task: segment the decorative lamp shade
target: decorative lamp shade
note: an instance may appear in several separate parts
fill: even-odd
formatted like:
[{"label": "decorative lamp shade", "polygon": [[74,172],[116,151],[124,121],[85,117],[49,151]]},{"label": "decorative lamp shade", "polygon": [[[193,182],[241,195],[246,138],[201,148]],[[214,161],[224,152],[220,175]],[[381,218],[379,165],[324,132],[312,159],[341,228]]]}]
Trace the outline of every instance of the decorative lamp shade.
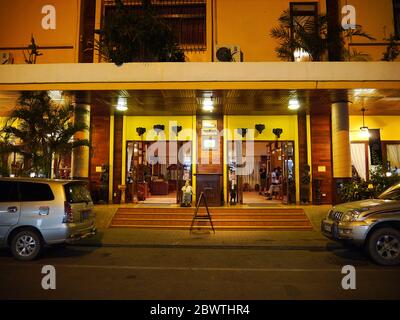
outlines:
[{"label": "decorative lamp shade", "polygon": [[241,134],[242,137],[245,137],[247,133],[248,129],[246,128],[238,128],[237,131],[240,135]]},{"label": "decorative lamp shade", "polygon": [[158,125],[154,125],[153,128],[157,133],[157,135],[160,131],[164,131],[165,127],[164,125],[156,124]]},{"label": "decorative lamp shade", "polygon": [[171,129],[177,136],[181,130],[182,132],[182,126],[172,126]]},{"label": "decorative lamp shade", "polygon": [[279,139],[281,134],[283,133],[283,129],[279,128],[275,128],[272,130],[273,134],[278,138],[276,139]]},{"label": "decorative lamp shade", "polygon": [[136,130],[137,134],[140,136],[141,136],[146,132],[146,128],[141,127],[137,127]]},{"label": "decorative lamp shade", "polygon": [[263,124],[257,124],[256,123],[255,128],[260,135],[265,128],[265,125]]}]

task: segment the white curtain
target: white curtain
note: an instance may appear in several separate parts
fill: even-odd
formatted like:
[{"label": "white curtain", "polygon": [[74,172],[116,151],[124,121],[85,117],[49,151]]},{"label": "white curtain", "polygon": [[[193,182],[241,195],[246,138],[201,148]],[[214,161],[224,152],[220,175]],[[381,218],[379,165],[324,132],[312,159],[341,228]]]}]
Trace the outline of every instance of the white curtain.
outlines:
[{"label": "white curtain", "polygon": [[395,168],[396,166],[399,170],[400,168],[400,144],[388,144],[387,147],[387,158],[390,163],[391,168]]},{"label": "white curtain", "polygon": [[351,143],[351,161],[358,174],[362,179],[366,180],[367,178],[366,165],[365,148],[365,144],[361,143]]},{"label": "white curtain", "polygon": [[253,163],[254,167],[254,170],[247,175],[244,175],[243,178],[243,184],[246,183],[248,183],[253,191],[254,189],[256,184],[260,184],[259,172],[260,166],[261,157],[259,156],[254,156],[254,160],[252,159],[250,160],[255,162]]},{"label": "white curtain", "polygon": [[128,144],[127,153],[127,171],[130,172],[132,159],[134,148],[133,144]]}]

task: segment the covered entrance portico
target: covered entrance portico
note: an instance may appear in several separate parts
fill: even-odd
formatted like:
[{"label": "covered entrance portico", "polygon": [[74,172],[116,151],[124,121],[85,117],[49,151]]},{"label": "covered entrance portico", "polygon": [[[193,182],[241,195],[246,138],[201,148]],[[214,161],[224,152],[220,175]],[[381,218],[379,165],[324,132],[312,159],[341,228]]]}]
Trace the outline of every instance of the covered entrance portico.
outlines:
[{"label": "covered entrance portico", "polygon": [[[85,92],[85,103],[90,105],[90,131],[93,148],[88,156],[75,159],[75,169],[89,163],[88,177],[94,190],[98,187],[103,163],[109,167],[108,200],[115,203],[135,201],[134,193],[128,189],[129,175],[135,167],[135,158],[129,162],[130,148],[136,149],[134,144],[144,141],[163,141],[190,142],[192,147],[190,155],[186,155],[186,166],[190,167],[189,178],[193,191],[193,201],[201,191],[208,192],[215,205],[230,203],[230,141],[254,142],[254,146],[265,148],[253,167],[258,168],[263,161],[272,168],[280,165],[286,180],[282,181],[282,193],[272,200],[288,203],[331,203],[336,201],[336,182],[351,177],[351,156],[349,140],[342,140],[347,136],[355,142],[360,140],[354,131],[358,126],[362,101],[367,101],[368,115],[373,123],[381,129],[382,141],[398,141],[386,118],[400,116],[398,105],[400,97],[399,63],[339,63],[248,63],[234,64],[212,63],[153,63],[149,64],[129,63],[120,67],[110,64],[53,65],[4,65],[0,74],[0,90],[2,106],[11,108],[20,90],[56,90],[72,96]],[[252,204],[262,200],[246,200],[245,182],[252,191],[260,187],[257,169],[252,178],[238,183],[237,195],[242,195],[238,202]],[[180,202],[178,195],[184,178],[169,179],[167,173],[161,173],[164,177],[160,184],[177,179],[175,199]],[[127,110],[119,112],[116,108],[121,97],[126,101]],[[158,132],[157,126],[164,126],[164,137]],[[146,133],[139,136],[137,128],[146,128]],[[285,152],[273,160],[272,152]],[[140,181],[136,181],[134,191],[138,194]],[[289,108],[297,103],[300,109]],[[173,129],[179,127],[183,130],[176,133]],[[3,108],[3,115],[7,116],[7,110]]]}]

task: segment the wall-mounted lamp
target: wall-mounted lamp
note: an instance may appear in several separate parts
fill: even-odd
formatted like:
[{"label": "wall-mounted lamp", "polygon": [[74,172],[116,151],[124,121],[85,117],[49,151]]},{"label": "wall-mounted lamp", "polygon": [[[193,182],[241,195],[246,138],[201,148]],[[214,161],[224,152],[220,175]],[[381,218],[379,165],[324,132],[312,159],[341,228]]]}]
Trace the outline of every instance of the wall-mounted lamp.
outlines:
[{"label": "wall-mounted lamp", "polygon": [[281,134],[283,133],[283,129],[279,128],[275,128],[272,130],[273,134],[278,138],[276,139],[279,139]]},{"label": "wall-mounted lamp", "polygon": [[140,136],[141,136],[146,132],[146,128],[141,127],[137,127],[136,130],[137,134]]},{"label": "wall-mounted lamp", "polygon": [[177,137],[179,133],[181,130],[182,132],[182,126],[172,126],[171,129],[175,134]]},{"label": "wall-mounted lamp", "polygon": [[164,125],[156,124],[158,125],[154,125],[153,128],[157,133],[157,135],[160,131],[164,131],[165,127]]},{"label": "wall-mounted lamp", "polygon": [[255,128],[260,135],[265,128],[265,125],[263,124],[257,124],[256,123]]},{"label": "wall-mounted lamp", "polygon": [[245,137],[247,133],[248,129],[246,128],[238,128],[237,131],[242,137]]}]

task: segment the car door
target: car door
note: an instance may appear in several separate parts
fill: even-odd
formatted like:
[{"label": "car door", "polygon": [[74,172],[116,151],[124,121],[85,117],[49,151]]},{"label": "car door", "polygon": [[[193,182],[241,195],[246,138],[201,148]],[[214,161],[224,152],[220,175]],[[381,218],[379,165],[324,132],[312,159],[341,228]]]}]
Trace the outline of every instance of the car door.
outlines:
[{"label": "car door", "polygon": [[49,184],[44,182],[20,182],[21,210],[20,223],[37,227],[41,231],[43,236],[46,237],[50,229],[57,228],[62,221],[62,211],[63,207],[61,203],[60,207],[55,205],[55,196]]},{"label": "car door", "polygon": [[2,180],[4,181],[0,181],[0,242],[2,242],[8,233],[8,231],[12,226],[17,225],[20,217],[21,205],[19,199],[18,182],[14,181],[6,181]]}]

